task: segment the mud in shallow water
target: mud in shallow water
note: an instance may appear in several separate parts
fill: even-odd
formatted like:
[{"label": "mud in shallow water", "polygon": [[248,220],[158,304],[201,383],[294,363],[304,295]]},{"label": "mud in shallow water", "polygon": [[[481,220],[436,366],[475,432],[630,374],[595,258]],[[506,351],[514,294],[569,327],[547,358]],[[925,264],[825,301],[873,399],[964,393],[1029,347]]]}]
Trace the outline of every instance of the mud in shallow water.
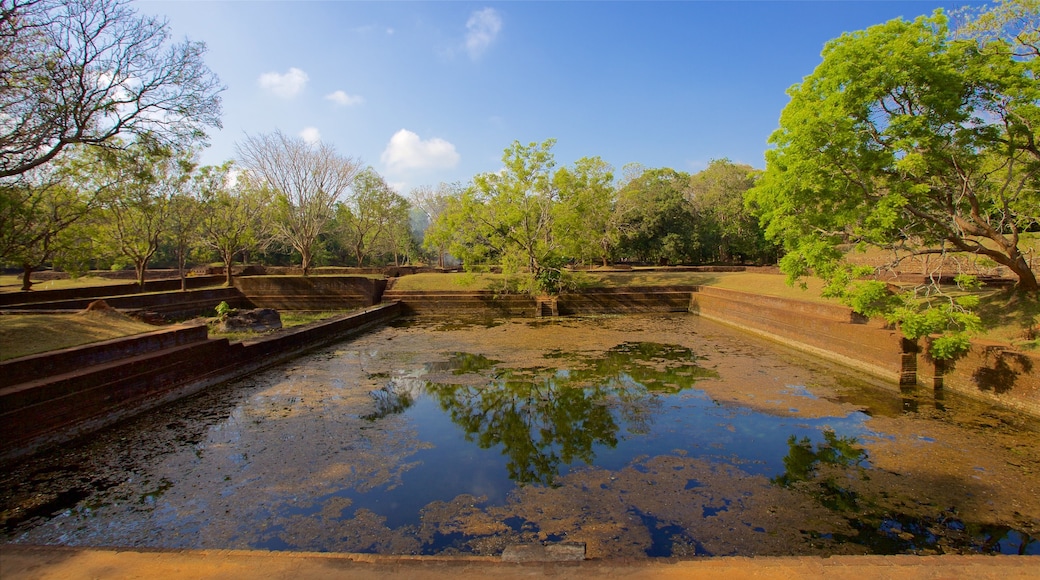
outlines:
[{"label": "mud in shallow water", "polygon": [[1037,424],[1012,414],[951,396],[937,400],[930,390],[901,393],[696,317],[679,315],[497,321],[488,324],[417,320],[396,324],[160,410],[10,469],[0,480],[0,513],[5,541],[44,544],[371,552],[496,554],[512,543],[586,541],[589,557],[991,552],[1040,554],[1040,457]]}]

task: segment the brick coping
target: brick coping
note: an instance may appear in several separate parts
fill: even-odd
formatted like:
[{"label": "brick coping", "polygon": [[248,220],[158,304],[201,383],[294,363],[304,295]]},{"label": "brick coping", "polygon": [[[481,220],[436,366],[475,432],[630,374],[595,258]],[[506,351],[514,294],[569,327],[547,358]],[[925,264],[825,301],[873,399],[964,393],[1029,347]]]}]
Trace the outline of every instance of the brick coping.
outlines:
[{"label": "brick coping", "polygon": [[715,557],[684,560],[660,559],[587,560],[580,562],[503,562],[501,558],[484,556],[399,556],[343,553],[275,552],[239,550],[188,550],[49,547],[6,544],[0,550],[0,564],[5,580],[60,578],[218,578],[226,580],[265,578],[426,578],[456,580],[494,578],[530,578],[538,575],[559,578],[643,579],[648,578],[763,578],[767,579],[814,578],[861,580],[869,578],[913,578],[917,579],[968,578],[975,580],[1008,580],[1040,577],[1040,556],[930,555],[799,557]]}]

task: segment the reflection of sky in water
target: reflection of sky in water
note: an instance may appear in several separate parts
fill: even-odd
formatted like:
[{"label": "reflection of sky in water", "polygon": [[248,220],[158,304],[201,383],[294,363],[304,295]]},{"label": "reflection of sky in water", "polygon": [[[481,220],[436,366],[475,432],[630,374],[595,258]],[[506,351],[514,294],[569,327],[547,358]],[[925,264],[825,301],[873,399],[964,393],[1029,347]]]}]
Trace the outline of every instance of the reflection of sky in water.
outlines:
[{"label": "reflection of sky in water", "polygon": [[[601,345],[579,354],[557,348],[541,352],[528,348],[524,361],[547,365],[541,368],[518,368],[478,355],[439,349],[463,347],[448,339],[430,341],[441,355],[431,362],[418,343],[385,345],[389,334],[321,353],[256,376],[260,386],[231,387],[152,415],[157,421],[102,443],[93,465],[116,465],[105,476],[58,459],[8,479],[8,485],[26,486],[28,498],[55,496],[39,508],[40,521],[24,536],[7,535],[11,542],[199,548],[210,547],[439,553],[453,541],[467,529],[455,510],[475,503],[485,516],[515,532],[538,533],[533,520],[543,498],[565,498],[576,514],[600,501],[599,488],[620,494],[603,520],[580,520],[575,526],[603,527],[599,523],[642,521],[653,541],[646,554],[669,556],[672,535],[689,533],[655,502],[667,478],[647,467],[688,461],[720,467],[681,474],[674,498],[706,521],[738,516],[762,536],[775,516],[754,511],[732,492],[740,486],[757,500],[789,493],[793,499],[814,489],[825,497],[813,499],[856,528],[854,535],[820,532],[818,538],[863,545],[875,553],[902,553],[933,545],[936,526],[973,539],[972,550],[1038,553],[1040,540],[1003,526],[980,527],[939,505],[925,520],[892,513],[887,503],[869,522],[861,508],[870,503],[813,476],[835,466],[826,459],[854,438],[895,441],[895,434],[871,432],[864,413],[814,418],[787,415],[786,408],[820,403],[799,379],[766,387],[748,383],[745,389],[779,410],[774,414],[711,399],[699,383],[720,376],[687,347],[645,342],[626,342],[604,352]],[[585,477],[625,480],[625,487],[567,488]],[[814,522],[802,520],[770,532],[794,540]],[[854,454],[848,477],[871,465]],[[589,465],[608,471],[590,470],[561,484],[564,475]],[[709,523],[724,536],[736,521]],[[921,445],[947,444],[925,435],[913,435]],[[736,536],[723,542],[743,547],[746,539]],[[981,478],[993,471],[979,468],[967,475]],[[755,357],[744,354],[746,364],[756,369]],[[63,469],[65,481],[48,487]],[[773,377],[768,366],[754,376]]]},{"label": "reflection of sky in water", "polygon": [[[582,389],[595,404],[607,408],[614,423],[612,436],[606,437],[616,445],[593,442],[591,465],[617,471],[637,458],[680,452],[692,457],[738,465],[745,472],[770,478],[782,474],[791,436],[820,443],[824,429],[845,437],[861,437],[867,433],[863,425],[868,416],[858,411],[845,416],[812,419],[771,415],[741,407],[719,405],[701,390],[680,385],[678,393],[651,392],[625,371],[601,376],[604,387]],[[506,446],[520,443],[507,440],[482,448],[475,435],[468,440],[464,429],[454,422],[442,405],[415,380],[423,374],[417,370],[394,384],[409,402],[395,419],[404,419],[420,440],[433,444],[408,458],[418,464],[402,474],[400,485],[378,488],[362,493],[347,488],[332,495],[351,499],[353,503],[348,515],[361,507],[386,517],[388,527],[418,524],[421,508],[433,501],[445,501],[464,493],[486,498],[486,505],[502,505],[516,483],[510,480]],[[582,387],[566,386],[576,377],[588,386],[589,374],[566,370],[544,370],[542,376],[528,377],[535,392],[542,393]],[[541,432],[558,428],[543,418],[531,418],[530,437],[535,440],[545,436]],[[552,468],[549,480],[587,463],[578,457]],[[505,381],[492,378],[485,389],[469,389],[466,394],[500,392]],[[544,454],[560,456],[560,441],[554,441],[543,448]],[[520,400],[527,416],[540,411]],[[476,405],[490,405],[494,395],[488,393],[488,401]],[[691,386],[699,377],[688,377]],[[439,371],[448,365],[437,365]],[[644,367],[640,374],[648,376]]]}]

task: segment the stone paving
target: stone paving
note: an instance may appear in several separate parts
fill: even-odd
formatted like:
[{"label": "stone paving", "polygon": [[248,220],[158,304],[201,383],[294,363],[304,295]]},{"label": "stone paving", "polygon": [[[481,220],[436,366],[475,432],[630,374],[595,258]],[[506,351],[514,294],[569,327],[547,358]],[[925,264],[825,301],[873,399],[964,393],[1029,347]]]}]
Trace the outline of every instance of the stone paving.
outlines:
[{"label": "stone paving", "polygon": [[56,547],[34,547],[8,544],[0,547],[0,577],[4,580],[40,579],[135,578],[250,580],[259,578],[304,580],[322,578],[351,579],[388,578],[420,578],[462,580],[487,578],[583,578],[639,580],[684,578],[769,579],[823,578],[840,580],[891,579],[939,579],[1006,580],[1040,578],[1040,556],[864,556],[752,558],[739,557],[690,560],[588,560],[581,562],[507,562],[491,557],[420,557],[314,553],[264,552],[221,550],[128,550]]}]

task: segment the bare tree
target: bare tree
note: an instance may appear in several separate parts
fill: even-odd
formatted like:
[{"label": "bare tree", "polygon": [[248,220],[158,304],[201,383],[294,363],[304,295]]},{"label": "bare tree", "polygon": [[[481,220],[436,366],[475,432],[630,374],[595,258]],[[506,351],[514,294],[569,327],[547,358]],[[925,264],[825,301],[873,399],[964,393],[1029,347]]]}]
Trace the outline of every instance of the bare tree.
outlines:
[{"label": "bare tree", "polygon": [[70,144],[116,145],[114,138],[121,135],[124,145],[130,136],[151,133],[167,145],[200,139],[208,127],[220,127],[220,80],[204,63],[205,43],[193,42],[171,43],[167,21],[137,14],[128,0],[0,0],[0,124],[0,178],[16,176],[52,160]]},{"label": "bare tree", "polygon": [[340,156],[331,145],[323,143],[312,145],[300,138],[290,137],[278,131],[268,134],[247,137],[245,141],[237,146],[238,156],[253,185],[270,188],[275,194],[276,234],[301,254],[303,274],[308,276],[312,259],[321,235],[325,232],[335,212],[335,204],[349,189],[360,167],[360,162],[353,158]]}]

